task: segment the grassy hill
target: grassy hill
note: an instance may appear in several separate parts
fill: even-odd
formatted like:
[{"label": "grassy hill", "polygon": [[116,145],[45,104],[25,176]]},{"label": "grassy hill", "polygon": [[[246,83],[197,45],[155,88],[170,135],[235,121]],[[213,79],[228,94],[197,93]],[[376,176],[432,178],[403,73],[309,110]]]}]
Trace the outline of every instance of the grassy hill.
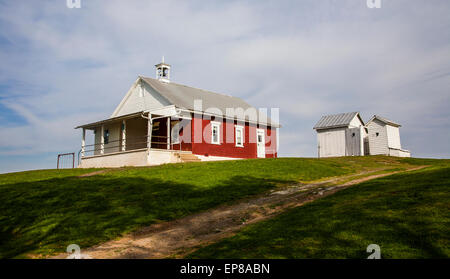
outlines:
[{"label": "grassy hill", "polygon": [[371,244],[380,245],[382,258],[450,258],[450,163],[442,164],[435,161],[426,161],[435,167],[409,173],[397,174],[374,180],[365,182],[309,204],[288,211],[272,219],[249,226],[234,236],[198,250],[187,257],[191,258],[285,258],[351,258],[362,259],[367,257],[366,247]]},{"label": "grassy hill", "polygon": [[[405,169],[415,164],[433,165],[435,170],[448,166],[448,161],[434,160],[400,159],[380,156],[347,158],[317,159],[288,158],[199,163],[175,164],[144,168],[125,168],[109,170],[89,176],[81,176],[98,170],[86,169],[33,171],[0,175],[0,258],[24,257],[30,254],[38,254],[45,255],[63,252],[68,244],[75,243],[87,247],[118,237],[123,234],[151,224],[176,219],[197,212],[259,194],[294,183],[311,181],[363,171],[376,170],[380,172]],[[213,255],[219,258],[225,255]],[[420,186],[416,190],[420,192]]]}]

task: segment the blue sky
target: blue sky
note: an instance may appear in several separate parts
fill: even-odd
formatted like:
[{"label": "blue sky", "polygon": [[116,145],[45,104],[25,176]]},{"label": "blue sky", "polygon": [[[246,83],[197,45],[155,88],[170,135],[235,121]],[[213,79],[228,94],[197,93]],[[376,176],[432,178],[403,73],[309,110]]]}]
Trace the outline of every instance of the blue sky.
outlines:
[{"label": "blue sky", "polygon": [[154,77],[154,67],[163,54],[172,66],[172,81],[240,97],[257,107],[280,108],[280,120],[284,126],[280,132],[280,156],[316,156],[316,137],[312,127],[321,115],[359,110],[366,121],[374,114],[382,115],[402,124],[401,137],[403,147],[411,150],[413,156],[450,158],[450,16],[450,1],[382,0],[382,9],[368,9],[365,0],[239,1],[157,1],[81,0],[81,9],[67,9],[66,0],[40,1],[0,1],[0,172],[47,168],[56,166],[56,154],[79,151],[81,132],[73,129],[76,125],[108,118],[138,75]]}]

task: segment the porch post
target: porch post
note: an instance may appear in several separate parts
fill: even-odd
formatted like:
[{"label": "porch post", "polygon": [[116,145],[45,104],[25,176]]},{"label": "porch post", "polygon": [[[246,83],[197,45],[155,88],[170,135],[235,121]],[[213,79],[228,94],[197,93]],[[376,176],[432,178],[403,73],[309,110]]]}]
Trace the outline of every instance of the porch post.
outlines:
[{"label": "porch post", "polygon": [[122,134],[121,151],[125,151],[126,149],[126,120],[123,120],[122,123],[122,132],[121,130]]},{"label": "porch post", "polygon": [[81,151],[81,156],[84,157],[85,155],[85,142],[86,130],[84,127],[82,130],[82,136]]},{"label": "porch post", "polygon": [[102,154],[103,156],[104,152],[104,125],[101,125],[101,129],[100,142],[100,154]]},{"label": "porch post", "polygon": [[167,117],[167,150],[170,150],[170,140],[171,142],[170,135],[170,126],[171,120],[170,122],[170,117]]},{"label": "porch post", "polygon": [[147,140],[147,149],[150,150],[151,148],[152,132],[152,124],[151,115],[149,112],[148,117],[148,123]]}]

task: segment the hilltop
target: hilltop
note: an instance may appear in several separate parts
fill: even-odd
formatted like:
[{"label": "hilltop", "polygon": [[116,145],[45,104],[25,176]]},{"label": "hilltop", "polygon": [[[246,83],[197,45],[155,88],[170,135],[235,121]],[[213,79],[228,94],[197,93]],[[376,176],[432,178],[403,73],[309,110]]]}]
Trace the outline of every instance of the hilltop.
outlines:
[{"label": "hilltop", "polygon": [[[375,183],[382,193],[390,193],[389,183],[401,193],[414,192],[410,199],[422,202],[422,196],[430,193],[431,188],[436,195],[425,201],[438,218],[428,220],[443,230],[440,224],[449,220],[448,215],[442,214],[448,200],[449,178],[442,174],[449,173],[450,160],[410,159],[376,156],[320,159],[294,158],[265,159],[199,163],[172,164],[154,167],[137,167],[110,169],[41,170],[0,175],[0,219],[1,233],[0,258],[27,257],[44,257],[64,252],[68,244],[76,243],[83,249],[140,231],[147,227],[168,222],[225,206],[231,206],[272,193],[290,189],[294,186],[333,181],[328,184],[343,184],[366,177],[404,171],[417,168],[417,170],[385,177],[362,183],[298,208],[302,210],[322,201],[319,212],[309,210],[307,216],[302,212],[302,218],[295,218],[299,223],[288,223],[290,229],[303,228],[303,222],[322,212],[321,218],[325,223],[330,198],[341,204],[346,204],[368,193],[377,201],[376,195],[367,192],[367,183]],[[259,248],[262,254],[248,254],[242,245],[242,250],[231,244],[233,255],[222,249],[223,254],[209,253],[206,247],[189,257],[272,257],[281,256]],[[253,230],[261,231],[261,237],[276,237],[263,234],[262,223],[256,223],[244,229],[243,233]],[[289,208],[283,208],[284,214],[262,222],[275,222],[287,214],[293,214]],[[282,257],[304,257],[308,254],[287,253]],[[448,255],[448,251],[444,249],[438,254],[420,254],[425,256]],[[433,235],[443,245],[448,245],[448,239]],[[389,177],[396,177],[398,183],[386,182]],[[390,209],[386,207],[384,218],[389,219]],[[316,240],[309,235],[313,242],[323,240],[319,233]],[[412,188],[406,188],[400,181],[407,181]],[[310,256],[331,255],[335,254],[314,254]],[[286,250],[292,243],[284,243]],[[424,186],[428,180],[429,189]],[[274,228],[280,225],[273,223]],[[341,211],[347,215],[349,211]],[[214,245],[224,245],[220,242]]]}]

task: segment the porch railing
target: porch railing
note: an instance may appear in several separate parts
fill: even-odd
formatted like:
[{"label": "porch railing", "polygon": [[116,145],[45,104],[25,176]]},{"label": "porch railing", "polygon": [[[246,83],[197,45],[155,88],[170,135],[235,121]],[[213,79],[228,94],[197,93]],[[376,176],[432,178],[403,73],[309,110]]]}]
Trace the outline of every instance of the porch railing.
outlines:
[{"label": "porch railing", "polygon": [[148,148],[149,143],[151,149],[169,150],[190,151],[188,150],[183,150],[183,146],[180,139],[180,142],[172,143],[173,142],[168,143],[168,136],[151,135],[151,141],[149,141],[149,136],[136,137],[116,140],[110,141],[106,143],[98,143],[86,145],[79,150],[78,155],[78,165],[80,162],[80,158],[98,155],[106,155],[112,153],[117,153],[135,150]]}]

